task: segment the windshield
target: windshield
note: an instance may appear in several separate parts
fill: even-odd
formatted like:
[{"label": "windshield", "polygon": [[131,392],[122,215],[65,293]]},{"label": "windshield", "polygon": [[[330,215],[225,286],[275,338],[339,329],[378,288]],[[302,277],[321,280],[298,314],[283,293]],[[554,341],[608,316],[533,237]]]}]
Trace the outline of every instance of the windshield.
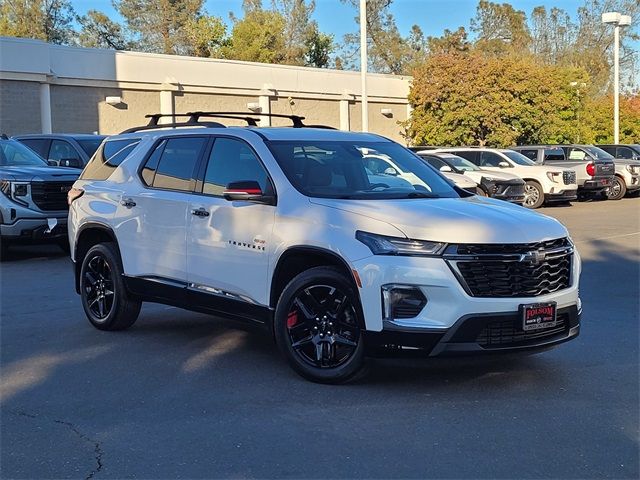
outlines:
[{"label": "windshield", "polygon": [[0,141],[0,166],[47,166],[47,163],[29,148],[18,142],[13,140]]},{"label": "windshield", "polygon": [[468,160],[465,159],[456,155],[447,154],[449,155],[443,155],[441,158],[451,164],[459,170],[464,171],[479,171],[480,168]]},{"label": "windshield", "polygon": [[103,141],[104,137],[95,137],[97,138],[85,139],[75,139],[87,155],[88,157],[92,157],[95,152]]},{"label": "windshield", "polygon": [[590,147],[584,147],[584,148],[589,154],[595,158],[600,159],[614,159],[614,157],[610,154],[600,148],[592,146],[588,146]]},{"label": "windshield", "polygon": [[342,141],[270,141],[268,146],[287,177],[294,187],[303,194],[310,197],[349,199],[457,198],[459,194],[446,179],[405,148],[392,142],[365,142],[357,143]]},{"label": "windshield", "polygon": [[531,160],[527,157],[520,153],[515,151],[503,151],[502,153],[515,163],[519,165],[526,166],[534,166],[537,164]]}]

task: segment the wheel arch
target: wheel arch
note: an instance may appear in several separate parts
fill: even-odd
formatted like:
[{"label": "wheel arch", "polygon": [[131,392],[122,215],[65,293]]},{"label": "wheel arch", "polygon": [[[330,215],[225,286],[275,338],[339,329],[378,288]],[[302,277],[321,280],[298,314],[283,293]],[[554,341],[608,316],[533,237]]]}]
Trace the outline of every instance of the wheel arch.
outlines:
[{"label": "wheel arch", "polygon": [[[272,308],[276,307],[279,298],[286,285],[297,275],[311,268],[319,266],[334,266],[340,269],[353,284],[357,292],[358,288],[358,284],[353,271],[348,262],[341,256],[335,252],[325,248],[312,246],[303,246],[291,247],[284,251],[278,259],[271,282],[269,301]],[[359,294],[357,301],[360,302]]]},{"label": "wheel arch", "polygon": [[74,247],[74,259],[75,289],[79,295],[80,289],[79,281],[82,264],[84,257],[91,247],[99,243],[110,242],[114,242],[119,255],[120,255],[119,246],[114,232],[110,226],[96,222],[90,222],[81,226],[78,231]]}]

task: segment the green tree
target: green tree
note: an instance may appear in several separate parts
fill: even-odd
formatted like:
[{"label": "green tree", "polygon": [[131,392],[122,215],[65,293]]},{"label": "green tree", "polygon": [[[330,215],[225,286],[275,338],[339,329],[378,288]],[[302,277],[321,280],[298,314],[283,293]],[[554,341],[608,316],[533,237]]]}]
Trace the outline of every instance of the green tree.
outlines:
[{"label": "green tree", "polygon": [[[401,35],[390,9],[393,0],[367,0],[367,51],[370,69],[376,72],[398,74],[410,74],[413,68],[426,57],[426,41],[422,32],[418,26],[413,26],[410,34],[406,38]],[[360,37],[359,32],[345,35],[341,63],[345,62],[352,68],[359,64]],[[344,2],[350,4],[359,12],[359,0],[342,0]],[[355,20],[359,25],[359,13]]]},{"label": "green tree", "polygon": [[316,28],[305,40],[305,45],[304,62],[306,66],[321,68],[328,67],[331,60],[331,54],[334,48],[333,35],[321,33]]},{"label": "green tree", "polygon": [[464,27],[460,27],[455,31],[451,31],[445,28],[443,35],[440,37],[427,37],[427,50],[430,54],[467,53],[471,50],[472,44],[468,40],[468,36]]},{"label": "green tree", "polygon": [[193,50],[188,34],[188,26],[197,21],[203,15],[202,8],[203,0],[114,0],[114,5],[124,19],[129,30],[137,35],[141,49],[149,52],[171,54],[190,54]]},{"label": "green tree", "polygon": [[416,144],[509,146],[514,144],[571,141],[576,109],[573,92],[566,78],[576,73],[557,67],[540,65],[529,58],[497,58],[475,53],[467,55],[450,54],[432,55],[415,73],[408,100],[413,108],[412,116],[406,126],[409,137]]},{"label": "green tree", "polygon": [[531,42],[531,36],[529,31],[525,12],[514,9],[511,5],[506,3],[500,4],[484,0],[479,0],[476,15],[471,22],[471,30],[477,35],[476,46],[479,50],[488,54],[501,55],[512,53],[518,54],[528,50]]},{"label": "green tree", "polygon": [[89,10],[86,15],[78,18],[78,22],[82,28],[78,37],[78,41],[81,46],[91,48],[97,48],[121,50],[130,50],[136,48],[135,43],[130,38],[121,25],[111,20],[107,15],[102,12],[94,10]]},{"label": "green tree", "polygon": [[281,63],[286,59],[285,48],[286,44],[285,35],[285,21],[282,15],[278,12],[259,9],[253,9],[245,12],[244,18],[235,20],[228,44],[222,50],[224,57],[238,60],[269,63]]},{"label": "green tree", "polygon": [[203,15],[187,22],[184,27],[185,31],[185,35],[188,45],[189,54],[196,56],[202,57],[221,58],[224,48],[228,43],[226,24],[218,17],[207,15]]},{"label": "green tree", "polygon": [[69,0],[0,0],[0,36],[7,36],[37,39],[56,44],[72,44],[75,34],[73,27],[73,22],[75,18],[75,12]]}]

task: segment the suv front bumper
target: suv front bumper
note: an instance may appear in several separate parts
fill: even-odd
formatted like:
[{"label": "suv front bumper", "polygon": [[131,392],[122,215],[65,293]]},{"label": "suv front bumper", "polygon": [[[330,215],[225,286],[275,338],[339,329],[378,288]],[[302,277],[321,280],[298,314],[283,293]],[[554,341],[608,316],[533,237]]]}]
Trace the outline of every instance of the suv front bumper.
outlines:
[{"label": "suv front bumper", "polygon": [[378,332],[366,331],[365,338],[369,356],[406,355],[431,357],[473,354],[501,353],[542,350],[575,338],[579,335],[581,312],[577,304],[558,309],[557,314],[559,325],[548,329],[531,332],[522,331],[522,318],[518,312],[501,312],[466,315],[458,319],[453,326],[445,331],[429,329],[400,327],[387,321],[382,331]]},{"label": "suv front bumper", "polygon": [[56,220],[56,225],[51,229],[49,226],[49,222],[48,218],[20,218],[11,224],[0,224],[0,234],[3,240],[7,240],[13,243],[25,242],[23,243],[54,241],[62,240],[67,238],[67,217],[48,217]]},{"label": "suv front bumper", "polygon": [[562,190],[557,192],[551,193],[545,193],[545,202],[559,202],[572,201],[577,199],[578,197],[576,188],[571,190]]}]

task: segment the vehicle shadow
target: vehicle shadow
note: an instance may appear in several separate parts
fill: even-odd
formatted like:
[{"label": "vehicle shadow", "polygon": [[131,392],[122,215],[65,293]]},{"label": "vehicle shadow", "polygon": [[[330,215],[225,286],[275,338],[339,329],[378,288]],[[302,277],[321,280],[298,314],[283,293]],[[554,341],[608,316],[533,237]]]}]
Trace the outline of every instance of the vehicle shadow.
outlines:
[{"label": "vehicle shadow", "polygon": [[10,245],[6,255],[2,260],[2,262],[14,262],[40,258],[49,258],[53,259],[57,258],[68,257],[69,255],[56,245],[52,244],[35,244],[31,245]]}]

